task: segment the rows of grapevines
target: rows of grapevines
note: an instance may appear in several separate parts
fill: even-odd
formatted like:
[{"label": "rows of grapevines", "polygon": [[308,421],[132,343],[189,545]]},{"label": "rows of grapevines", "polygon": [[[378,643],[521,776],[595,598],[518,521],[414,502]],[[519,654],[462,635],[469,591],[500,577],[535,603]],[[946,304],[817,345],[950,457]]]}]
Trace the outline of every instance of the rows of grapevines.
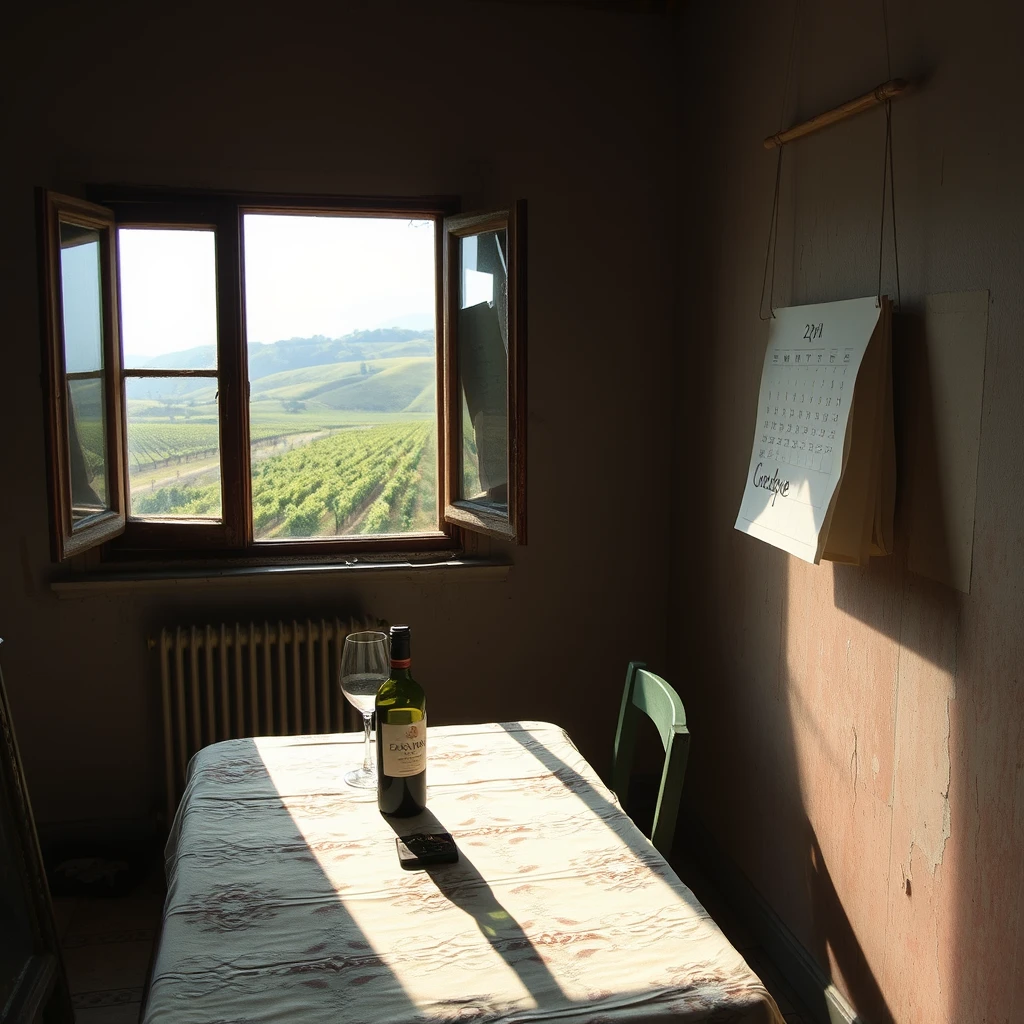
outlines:
[{"label": "rows of grapevines", "polygon": [[132,495],[132,514],[138,516],[173,516],[218,517],[221,512],[221,492],[220,483],[199,487],[184,485],[175,485],[150,492],[144,492]]},{"label": "rows of grapevines", "polygon": [[[134,474],[173,460],[188,461],[201,456],[216,456],[219,450],[218,427],[216,421],[194,422],[155,423],[131,421],[128,430],[129,469]],[[78,438],[87,466],[92,473],[101,470],[104,461],[103,448],[103,428],[100,420],[86,420],[77,425]],[[254,425],[249,429],[252,442],[284,439],[291,433],[306,433],[310,427],[284,432],[279,425]]]},{"label": "rows of grapevines", "polygon": [[[426,423],[382,425],[365,430],[345,431],[266,460],[253,471],[253,511],[255,532],[261,537],[273,532],[288,536],[310,536],[325,533],[340,533],[380,488],[376,501],[387,500],[390,517],[390,503],[397,496],[397,488],[383,497],[395,476],[404,480],[413,472],[429,436],[430,428]],[[378,532],[373,527],[381,518],[367,515],[371,525],[363,527],[364,532]]]},{"label": "rows of grapevines", "polygon": [[[415,509],[421,482],[420,463],[432,432],[428,423],[407,423],[344,431],[268,458],[253,468],[252,493],[254,526],[257,537],[280,536],[304,537],[345,532],[354,524],[362,534],[409,529]],[[220,513],[220,483],[203,486],[171,486],[133,496],[132,511],[135,515],[211,516]]]},{"label": "rows of grapevines", "polygon": [[408,449],[385,484],[379,496],[370,507],[362,524],[361,532],[368,534],[397,531],[410,527],[417,494],[420,462],[429,437],[429,429],[423,429],[414,436],[414,442]]},{"label": "rows of grapevines", "polygon": [[[153,423],[131,421],[128,430],[128,449],[131,472],[139,472],[157,464],[172,460],[187,461],[200,456],[215,456],[219,449],[218,424],[214,421],[194,422]],[[251,429],[252,441],[261,441],[284,436],[280,427],[254,425]]]},{"label": "rows of grapevines", "polygon": [[130,464],[133,471],[137,472],[153,464],[173,458],[186,459],[194,455],[211,451],[215,453],[218,446],[218,428],[216,422],[194,423],[150,423],[130,422],[128,429],[128,449]]},{"label": "rows of grapevines", "polygon": [[91,480],[102,471],[105,459],[103,449],[103,424],[99,419],[82,419],[76,423],[76,429],[79,442],[86,467],[88,478]]}]

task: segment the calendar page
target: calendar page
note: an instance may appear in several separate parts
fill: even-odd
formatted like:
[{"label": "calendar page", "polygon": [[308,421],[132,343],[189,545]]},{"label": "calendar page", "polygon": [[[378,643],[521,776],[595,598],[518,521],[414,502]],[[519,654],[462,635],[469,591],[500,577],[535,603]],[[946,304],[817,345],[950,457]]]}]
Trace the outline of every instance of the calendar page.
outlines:
[{"label": "calendar page", "polygon": [[779,309],[770,322],[750,464],[735,528],[817,565],[822,553],[837,490],[841,482],[849,450],[848,432],[858,372],[881,313],[875,296],[867,298]]}]

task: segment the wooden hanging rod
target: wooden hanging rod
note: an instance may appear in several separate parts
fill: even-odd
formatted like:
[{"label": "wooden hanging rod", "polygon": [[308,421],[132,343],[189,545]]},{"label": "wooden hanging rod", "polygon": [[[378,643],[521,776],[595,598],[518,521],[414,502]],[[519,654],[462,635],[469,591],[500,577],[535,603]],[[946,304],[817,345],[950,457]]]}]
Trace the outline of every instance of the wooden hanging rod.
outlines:
[{"label": "wooden hanging rod", "polygon": [[765,138],[763,144],[765,149],[770,150],[834,124],[883,103],[904,93],[910,85],[905,79],[893,79],[883,83],[870,92],[849,101],[778,133]]}]

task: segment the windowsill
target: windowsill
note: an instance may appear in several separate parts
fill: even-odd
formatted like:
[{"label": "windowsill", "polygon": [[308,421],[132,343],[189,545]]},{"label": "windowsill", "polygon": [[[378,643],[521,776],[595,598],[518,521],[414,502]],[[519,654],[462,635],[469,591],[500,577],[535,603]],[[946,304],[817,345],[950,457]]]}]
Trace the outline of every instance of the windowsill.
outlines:
[{"label": "windowsill", "polygon": [[512,563],[490,559],[450,558],[436,561],[357,562],[322,564],[239,566],[220,569],[164,569],[144,572],[100,571],[83,572],[51,581],[50,588],[60,599],[82,598],[101,593],[108,595],[118,592],[165,592],[181,589],[229,587],[242,583],[254,585],[264,584],[275,585],[294,577],[339,576],[358,575],[396,582],[422,582],[433,579],[469,582],[505,581]]}]

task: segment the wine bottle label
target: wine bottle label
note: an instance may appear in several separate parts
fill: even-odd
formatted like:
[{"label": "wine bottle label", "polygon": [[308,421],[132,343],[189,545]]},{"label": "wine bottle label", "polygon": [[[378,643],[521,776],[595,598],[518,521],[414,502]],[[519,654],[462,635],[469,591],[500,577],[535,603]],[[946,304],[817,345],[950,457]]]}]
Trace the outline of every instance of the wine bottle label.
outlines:
[{"label": "wine bottle label", "polygon": [[426,766],[426,716],[416,723],[396,724],[380,723],[380,740],[382,748],[383,771],[386,776],[397,778],[412,776],[424,771]]}]

